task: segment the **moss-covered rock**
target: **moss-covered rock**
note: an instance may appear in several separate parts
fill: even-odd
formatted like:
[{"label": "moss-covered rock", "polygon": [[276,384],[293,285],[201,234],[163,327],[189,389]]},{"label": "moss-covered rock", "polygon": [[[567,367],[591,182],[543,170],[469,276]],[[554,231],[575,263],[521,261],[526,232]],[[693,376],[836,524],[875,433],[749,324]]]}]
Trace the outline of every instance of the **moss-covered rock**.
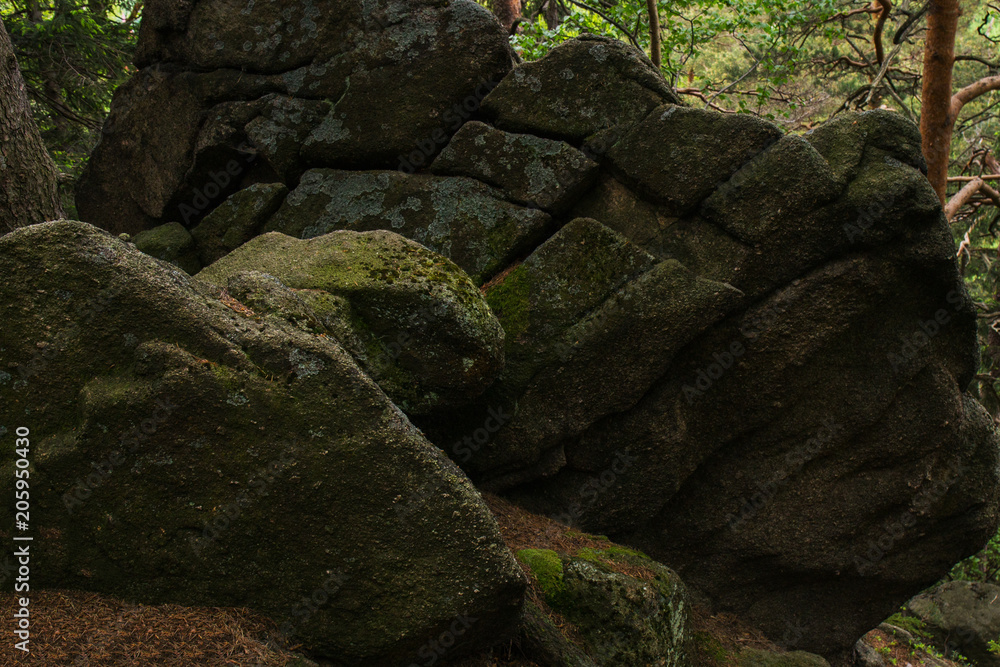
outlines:
[{"label": "moss-covered rock", "polygon": [[[508,36],[489,11],[471,0],[386,0],[375,5],[357,0],[338,0],[320,6],[311,1],[286,5],[259,2],[236,7],[226,0],[187,2],[153,0],[145,4],[136,57],[140,72],[117,93],[105,132],[78,186],[78,204],[82,217],[113,231],[134,233],[175,218],[191,226],[238,188],[257,182],[281,181],[290,187],[305,167],[413,169],[428,165],[494,86],[514,67]],[[231,174],[228,186],[219,186],[213,175]],[[177,208],[184,205],[197,212],[183,220]],[[226,168],[234,159],[239,169],[235,176]],[[227,123],[211,122],[224,110]]]},{"label": "moss-covered rock", "polygon": [[[685,648],[688,641],[688,602],[685,587],[674,572],[636,552],[591,550],[572,558],[562,557],[552,550],[526,549],[516,555],[531,571],[551,608],[565,616],[584,638],[588,655],[601,667],[666,666],[683,666],[688,664]],[[615,571],[609,564],[623,560],[640,566],[651,575],[649,579],[640,579]]]},{"label": "moss-covered rock", "polygon": [[737,662],[740,667],[829,667],[829,663],[822,657],[808,652],[800,651],[781,652],[750,648],[744,648],[738,655]]},{"label": "moss-covered rock", "polygon": [[926,174],[927,168],[922,152],[919,128],[901,114],[877,109],[859,113],[841,115],[807,133],[804,138],[827,160],[838,182],[846,183],[854,178],[867,148],[871,147],[884,152],[895,159]]},{"label": "moss-covered rock", "polygon": [[558,138],[577,143],[601,130],[617,125],[639,122],[652,109],[664,103],[679,103],[664,79],[643,53],[619,41],[595,35],[583,35],[558,45],[541,60],[520,65],[483,101],[482,111],[498,128],[511,132],[532,133],[543,137]]},{"label": "moss-covered rock", "polygon": [[911,599],[906,605],[907,610],[922,622],[921,631],[947,656],[957,652],[977,666],[994,667],[1000,664],[1000,657],[990,649],[990,642],[1000,641],[1000,586],[983,582],[951,581],[935,587]]},{"label": "moss-covered rock", "polygon": [[232,195],[221,205],[212,211],[191,233],[197,244],[198,255],[203,265],[207,266],[226,254],[242,245],[257,235],[264,224],[280,207],[288,193],[288,189],[280,183],[254,184]]},{"label": "moss-covered rock", "polygon": [[[24,228],[0,238],[3,323],[0,344],[0,433],[30,429],[31,526],[43,528],[31,545],[32,587],[92,590],[138,602],[251,607],[272,616],[312,654],[331,657],[345,665],[408,665],[425,645],[458,626],[450,656],[488,646],[516,629],[525,582],[479,495],[459,469],[425,439],[333,339],[275,319],[260,321],[243,305],[163,265],[116,238],[84,223],[60,221]],[[12,496],[15,451],[6,447],[0,461],[7,494]],[[13,526],[10,503],[0,513]]]},{"label": "moss-covered rock", "polygon": [[[259,236],[198,274],[199,279],[223,286],[244,272],[257,271],[276,277],[283,285],[298,291],[317,320],[349,321],[354,336],[338,338],[397,404],[409,413],[418,414],[446,407],[462,405],[477,397],[493,382],[503,366],[503,331],[478,290],[455,264],[417,244],[389,231],[364,232],[340,231],[305,240],[274,233]],[[350,310],[345,314],[342,302],[328,296],[345,298]],[[326,332],[337,335],[336,324]],[[294,308],[284,315],[296,317]]]},{"label": "moss-covered rock", "polygon": [[550,217],[540,210],[516,205],[504,200],[502,193],[473,179],[458,177],[411,176],[400,172],[358,172],[318,169],[308,172],[264,229],[302,238],[310,238],[336,230],[370,231],[384,229],[404,235],[449,258],[469,274],[477,284],[481,284],[517,257],[541,241],[549,230]]},{"label": "moss-covered rock", "polygon": [[728,115],[667,104],[657,108],[627,133],[608,153],[609,162],[617,175],[640,192],[665,205],[671,215],[687,214],[749,161],[782,136],[782,131],[776,126],[751,115]]},{"label": "moss-covered rock", "polygon": [[[483,482],[513,468],[521,478],[544,473],[547,450],[557,449],[553,459],[561,466],[559,444],[573,438],[604,417],[624,409],[638,400],[665,370],[676,352],[707,326],[723,317],[740,302],[741,293],[727,285],[699,278],[673,259],[657,263],[653,257],[595,220],[574,219],[487,292],[486,298],[507,332],[507,363],[498,385],[485,394],[476,408],[449,424],[456,435],[468,430],[498,405],[503,405],[513,416],[471,456],[458,459],[477,475],[489,471]],[[587,390],[599,384],[603,391]]]},{"label": "moss-covered rock", "polygon": [[586,191],[597,176],[598,165],[583,154],[565,143],[542,138],[527,134],[516,134],[496,130],[481,122],[473,121],[465,124],[431,166],[431,170],[434,174],[471,177],[498,188],[513,201],[528,206],[537,207],[554,214],[560,214]]},{"label": "moss-covered rock", "polygon": [[195,274],[201,269],[201,265],[192,235],[180,223],[172,222],[137,234],[130,239],[137,249],[151,256],[175,265],[189,274]]}]

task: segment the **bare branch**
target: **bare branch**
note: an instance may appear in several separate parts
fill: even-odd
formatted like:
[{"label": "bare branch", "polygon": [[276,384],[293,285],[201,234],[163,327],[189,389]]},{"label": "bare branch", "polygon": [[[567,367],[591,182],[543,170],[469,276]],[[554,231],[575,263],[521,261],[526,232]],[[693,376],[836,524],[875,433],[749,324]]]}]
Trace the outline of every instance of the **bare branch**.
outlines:
[{"label": "bare branch", "polygon": [[[979,177],[975,177],[959,190],[944,206],[944,212],[947,220],[950,221],[954,218],[956,213],[975,195],[985,183],[983,179]],[[961,256],[961,248],[958,255]]]}]

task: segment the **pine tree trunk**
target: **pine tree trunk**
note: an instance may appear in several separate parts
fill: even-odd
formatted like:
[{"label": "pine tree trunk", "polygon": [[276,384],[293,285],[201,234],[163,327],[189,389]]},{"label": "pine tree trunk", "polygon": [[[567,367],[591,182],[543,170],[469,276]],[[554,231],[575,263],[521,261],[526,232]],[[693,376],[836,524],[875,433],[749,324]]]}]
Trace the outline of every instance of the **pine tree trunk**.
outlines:
[{"label": "pine tree trunk", "polygon": [[952,71],[954,63],[954,48],[959,12],[959,0],[932,0],[928,11],[923,70],[921,110],[921,124],[922,148],[928,167],[928,178],[943,204],[945,200],[951,141],[955,119],[952,110]]},{"label": "pine tree trunk", "polygon": [[510,32],[514,23],[521,15],[521,0],[492,0],[491,4],[494,13],[507,32]]},{"label": "pine tree trunk", "polygon": [[58,192],[56,168],[43,143],[33,119],[25,86],[13,51],[13,47],[2,21],[0,21],[0,233],[5,233],[16,228],[61,217],[62,213]]}]

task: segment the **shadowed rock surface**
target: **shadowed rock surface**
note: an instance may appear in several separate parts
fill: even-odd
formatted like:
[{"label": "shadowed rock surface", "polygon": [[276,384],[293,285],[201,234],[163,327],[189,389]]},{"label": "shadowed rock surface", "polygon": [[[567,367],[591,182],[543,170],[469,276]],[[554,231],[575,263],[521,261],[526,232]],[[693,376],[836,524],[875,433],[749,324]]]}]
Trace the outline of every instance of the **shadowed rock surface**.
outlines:
[{"label": "shadowed rock surface", "polygon": [[[258,316],[246,306],[92,226],[62,221],[29,227],[0,238],[4,322],[0,335],[0,423],[7,434],[24,425],[31,429],[32,521],[45,532],[32,546],[32,586],[97,591],[144,603],[251,607],[270,615],[311,653],[335,658],[340,665],[407,665],[426,642],[449,630],[457,618],[476,618],[451,647],[455,655],[484,648],[515,632],[525,580],[500,538],[495,520],[461,470],[427,441],[333,338],[279,319]],[[14,450],[7,448],[0,463],[13,480]]]}]

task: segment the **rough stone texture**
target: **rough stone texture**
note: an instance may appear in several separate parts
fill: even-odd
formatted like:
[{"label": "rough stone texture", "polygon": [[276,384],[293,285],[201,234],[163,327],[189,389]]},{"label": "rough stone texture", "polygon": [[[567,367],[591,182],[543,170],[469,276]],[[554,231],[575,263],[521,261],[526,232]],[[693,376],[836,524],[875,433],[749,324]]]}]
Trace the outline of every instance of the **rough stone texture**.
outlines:
[{"label": "rough stone texture", "polygon": [[642,53],[618,41],[594,35],[585,35],[557,46],[541,61],[520,65],[483,101],[482,111],[499,129],[561,139],[577,143],[597,132],[620,124],[627,125],[640,121],[654,108],[664,103],[678,103],[678,99],[661,76]]},{"label": "rough stone texture", "polygon": [[906,605],[907,609],[925,623],[925,628],[940,645],[960,653],[976,665],[984,667],[995,667],[1000,664],[1000,658],[989,649],[989,641],[1000,641],[1000,586],[981,582],[951,581],[925,592],[911,599]]},{"label": "rough stone texture", "polygon": [[[804,630],[798,648],[842,661],[861,635],[994,534],[998,517],[997,434],[980,405],[963,394],[978,366],[973,310],[954,265],[954,243],[911,149],[919,144],[916,128],[879,113],[860,114],[799,140],[754,121],[727,129],[724,140],[739,158],[716,164],[718,174],[685,175],[690,190],[658,199],[614,178],[615,168],[571,210],[597,219],[570,222],[526,259],[487,286],[486,297],[507,332],[507,365],[497,381],[476,404],[444,419],[419,419],[420,426],[482,485],[506,494],[530,509],[637,546],[677,570],[719,608],[742,614],[779,641],[792,623]],[[718,121],[696,112],[663,147],[708,146],[723,140],[703,133]],[[635,128],[610,151],[624,161],[625,145],[642,136]],[[698,165],[712,165],[712,152],[689,154]],[[660,124],[660,109],[643,122]]]},{"label": "rough stone texture", "polygon": [[479,285],[542,240],[549,229],[550,217],[541,211],[516,205],[504,200],[502,193],[473,179],[409,175],[394,171],[358,172],[331,170],[310,170],[264,229],[302,238],[310,238],[339,229],[363,231],[386,229],[402,234],[449,258],[465,270]]},{"label": "rough stone texture", "polygon": [[[45,532],[31,545],[32,586],[93,590],[137,602],[251,607],[271,615],[312,653],[335,658],[339,664],[393,667],[412,662],[418,651],[461,618],[475,618],[449,651],[454,656],[490,645],[514,631],[526,582],[481,498],[458,468],[429,443],[334,340],[273,319],[262,323],[235,300],[219,300],[200,283],[87,224],[63,221],[25,228],[0,238],[3,324],[0,334],[0,429],[9,439],[18,427],[30,428],[32,522]],[[7,447],[0,463],[13,480],[15,449]],[[7,532],[13,524],[11,503],[2,512]]]},{"label": "rough stone texture", "polygon": [[288,189],[281,183],[255,184],[237,192],[230,197],[203,220],[198,226],[191,230],[192,237],[196,240],[199,257],[203,265],[207,266],[250,240],[259,233],[262,227],[280,207],[288,193]]},{"label": "rough stone texture", "polygon": [[[136,232],[171,217],[182,221],[179,208],[186,205],[195,212],[184,224],[193,224],[238,188],[258,181],[281,180],[287,185],[308,167],[399,168],[407,159],[430,162],[473,109],[513,66],[506,34],[488,10],[469,0],[390,0],[374,5],[356,0],[339,0],[319,6],[308,0],[290,4],[236,2],[232,0],[155,0],[146,6],[136,59],[141,71],[117,93],[104,133],[78,186],[78,208],[84,219],[116,232]],[[216,175],[236,159],[239,171],[216,195],[206,194]]]},{"label": "rough stone texture", "polygon": [[586,191],[597,176],[598,165],[579,151],[562,142],[544,139],[531,135],[506,133],[474,121],[465,124],[431,166],[431,170],[434,174],[471,177],[498,188],[509,198],[521,204],[540,208],[554,214],[560,214]]},{"label": "rough stone texture", "polygon": [[[489,387],[486,372],[474,385],[481,395],[460,405],[404,398],[370,362],[369,346],[392,341],[355,324],[353,296],[293,282],[294,260],[243,264],[223,284],[279,323],[306,332],[321,325],[400,401],[420,428],[484,487],[503,492],[529,508],[637,546],[677,570],[717,608],[741,614],[779,641],[793,626],[802,639],[793,647],[845,661],[858,637],[987,541],[999,522],[998,436],[987,413],[964,393],[978,368],[974,310],[956,269],[952,237],[924,175],[917,128],[888,111],[847,115],[802,137],[785,137],[775,125],[746,116],[727,116],[678,106],[668,87],[638,51],[603,38],[574,39],[508,74],[483,101],[482,94],[510,68],[506,38],[484,10],[467,1],[369,4],[344,0],[315,18],[308,3],[287,10],[254,5],[245,16],[226,0],[151,8],[139,48],[144,70],[116,98],[110,134],[95,154],[80,194],[102,204],[99,217],[118,230],[177,219],[190,227],[231,194],[254,182],[283,183],[293,192],[260,229],[306,238],[342,230],[394,230],[455,262],[481,288],[504,330],[505,366]],[[477,163],[467,143],[504,144],[516,133],[536,147],[564,141],[601,168],[589,192],[563,191],[549,214],[513,202],[539,202],[530,182],[507,180],[502,149]],[[288,58],[280,68],[253,67],[263,46]],[[451,139],[435,169],[461,169],[465,177],[421,174]]]},{"label": "rough stone texture", "polygon": [[180,223],[173,222],[136,234],[131,240],[138,249],[147,254],[177,266],[189,274],[194,274],[202,269],[192,236]]},{"label": "rough stone texture", "polygon": [[664,105],[654,110],[647,118],[633,127],[607,154],[612,168],[621,179],[655,201],[665,204],[674,215],[686,214],[754,157],[781,137],[780,128],[750,115],[728,115],[670,105]]},{"label": "rough stone texture", "polygon": [[[412,415],[462,405],[479,396],[495,379],[503,364],[503,331],[477,289],[457,266],[411,241],[386,231],[364,233],[341,231],[302,241],[276,232],[259,236],[198,274],[198,279],[224,286],[243,272],[256,271],[274,276],[286,287],[296,289],[319,320],[350,321],[355,332],[351,339],[340,339],[397,405]],[[303,320],[299,307],[290,308],[280,303],[264,307]]]},{"label": "rough stone texture", "polygon": [[[599,667],[632,667],[639,664],[660,667],[679,667],[687,665],[686,644],[689,638],[688,623],[689,603],[684,585],[674,572],[636,552],[619,548],[610,551],[585,549],[575,557],[563,557],[551,550],[526,549],[518,552],[518,558],[528,566],[544,594],[546,603],[554,610],[562,614],[583,636],[588,654]],[[653,575],[647,580],[616,572],[609,560],[622,562]]]}]

